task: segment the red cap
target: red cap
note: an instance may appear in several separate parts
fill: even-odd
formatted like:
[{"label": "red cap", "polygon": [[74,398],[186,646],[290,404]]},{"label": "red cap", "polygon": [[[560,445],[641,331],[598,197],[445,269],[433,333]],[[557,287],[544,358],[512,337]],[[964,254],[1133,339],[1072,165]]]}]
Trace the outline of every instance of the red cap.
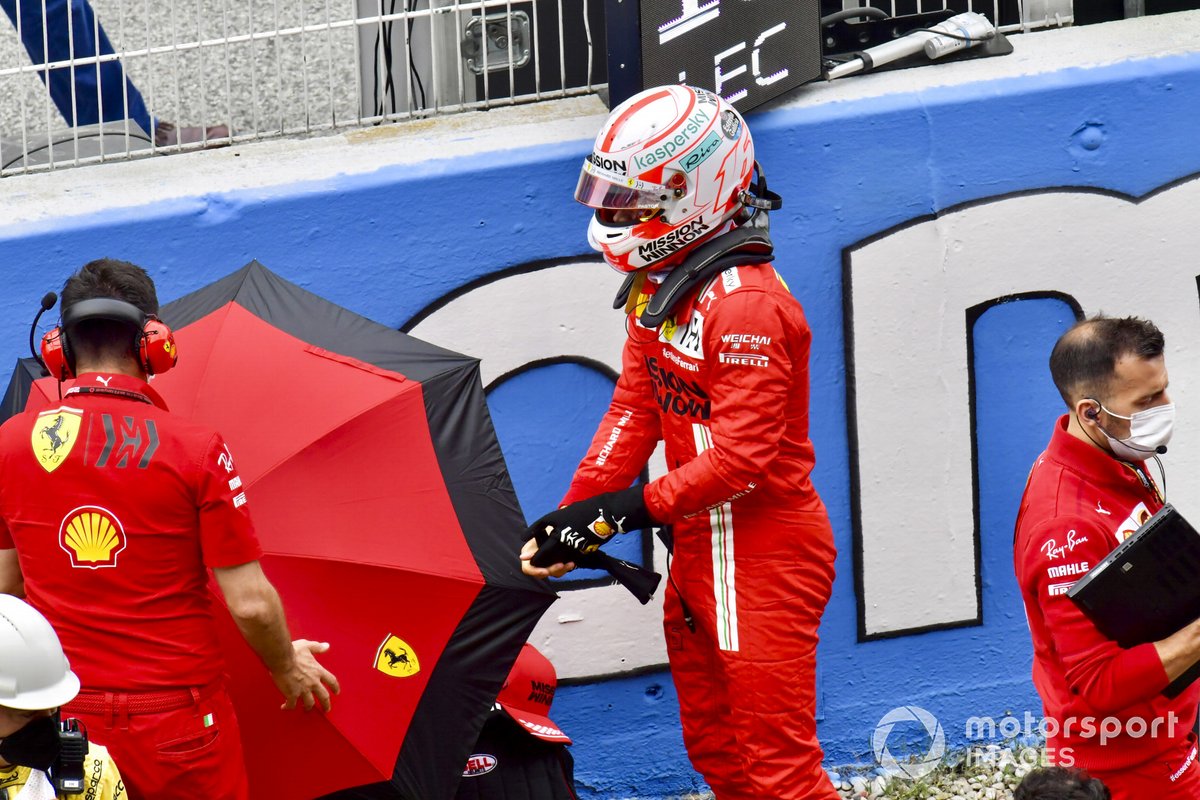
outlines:
[{"label": "red cap", "polygon": [[525,643],[496,700],[497,705],[530,734],[546,741],[571,744],[571,739],[547,716],[557,687],[556,671],[552,663],[531,644]]}]

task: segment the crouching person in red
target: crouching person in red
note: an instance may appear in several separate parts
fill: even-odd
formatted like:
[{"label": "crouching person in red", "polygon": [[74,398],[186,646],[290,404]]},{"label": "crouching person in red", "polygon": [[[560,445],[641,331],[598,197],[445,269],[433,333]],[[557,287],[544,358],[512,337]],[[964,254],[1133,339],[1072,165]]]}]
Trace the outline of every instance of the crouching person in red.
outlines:
[{"label": "crouching person in red", "polygon": [[175,346],[170,331],[159,320],[155,286],[141,267],[105,258],[86,265],[67,280],[62,293],[62,324],[44,340],[42,351],[48,370],[66,386],[61,404],[50,411],[19,413],[0,427],[0,592],[22,595],[52,622],[84,688],[65,710],[107,746],[121,766],[132,800],[236,800],[249,797],[237,721],[223,681],[224,664],[215,633],[209,579],[210,568],[239,630],[270,671],[287,707],[328,708],[337,680],[314,659],[328,645],[290,638],[280,598],[259,567],[260,549],[234,459],[220,435],[171,414],[147,380],[175,364]]}]

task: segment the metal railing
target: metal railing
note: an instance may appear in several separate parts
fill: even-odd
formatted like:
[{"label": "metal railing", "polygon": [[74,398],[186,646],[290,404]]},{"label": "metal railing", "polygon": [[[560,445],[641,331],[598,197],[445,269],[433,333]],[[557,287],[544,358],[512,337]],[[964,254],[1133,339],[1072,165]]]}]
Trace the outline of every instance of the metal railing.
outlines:
[{"label": "metal railing", "polygon": [[[589,93],[604,87],[607,75],[604,0],[167,0],[0,0],[0,141],[0,176],[269,138],[303,136],[418,117]],[[984,12],[1004,33],[1075,23],[1073,0],[821,0],[821,13],[870,5],[896,16],[943,9]]]},{"label": "metal railing", "polygon": [[985,15],[1003,33],[1027,31],[1040,28],[1070,25],[1074,22],[1073,0],[822,0],[822,13],[829,13],[830,7],[836,10],[872,6],[883,10],[892,16],[950,9],[957,11],[972,11]]},{"label": "metal railing", "polygon": [[588,93],[605,84],[603,0],[191,0],[185,3],[123,0],[0,0],[0,107],[0,175],[284,136],[300,136],[421,116]]}]

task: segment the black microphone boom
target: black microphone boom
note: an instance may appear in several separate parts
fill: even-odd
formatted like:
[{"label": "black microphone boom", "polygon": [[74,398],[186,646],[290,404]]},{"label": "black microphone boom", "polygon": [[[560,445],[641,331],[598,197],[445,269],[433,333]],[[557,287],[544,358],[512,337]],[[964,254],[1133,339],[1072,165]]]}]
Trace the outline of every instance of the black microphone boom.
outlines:
[{"label": "black microphone boom", "polygon": [[41,299],[41,306],[34,319],[30,329],[29,338],[29,343],[30,351],[33,357],[41,366],[45,375],[49,375],[49,371],[34,345],[34,341],[37,324],[43,314],[54,306],[57,301],[57,295],[53,292],[49,292]]}]

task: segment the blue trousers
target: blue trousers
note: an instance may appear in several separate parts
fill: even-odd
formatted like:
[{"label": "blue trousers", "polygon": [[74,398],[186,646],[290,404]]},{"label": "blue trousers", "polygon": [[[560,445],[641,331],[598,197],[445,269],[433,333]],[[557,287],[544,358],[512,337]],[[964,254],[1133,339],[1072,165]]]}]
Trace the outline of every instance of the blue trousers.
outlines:
[{"label": "blue trousers", "polygon": [[[113,54],[114,49],[87,0],[0,0],[0,6],[18,29],[24,47],[35,65]],[[140,93],[126,77],[119,61],[112,61],[44,70],[39,73],[60,113],[71,126],[89,125],[128,118],[140,125],[147,134],[154,136],[153,124]]]}]

